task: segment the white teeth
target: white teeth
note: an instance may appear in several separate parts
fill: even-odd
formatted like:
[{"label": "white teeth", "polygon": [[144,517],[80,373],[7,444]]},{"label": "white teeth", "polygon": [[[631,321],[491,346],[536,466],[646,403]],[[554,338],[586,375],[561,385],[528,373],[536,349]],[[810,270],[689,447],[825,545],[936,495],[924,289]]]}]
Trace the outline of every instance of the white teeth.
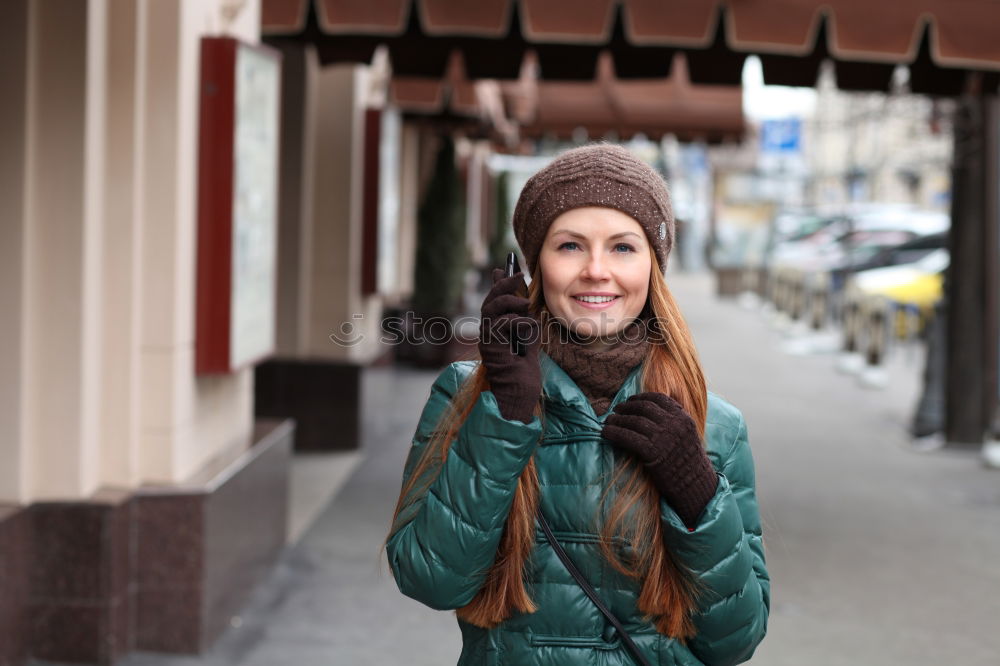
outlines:
[{"label": "white teeth", "polygon": [[576,299],[584,302],[593,303],[604,303],[609,302],[615,298],[617,298],[613,296],[577,296]]}]

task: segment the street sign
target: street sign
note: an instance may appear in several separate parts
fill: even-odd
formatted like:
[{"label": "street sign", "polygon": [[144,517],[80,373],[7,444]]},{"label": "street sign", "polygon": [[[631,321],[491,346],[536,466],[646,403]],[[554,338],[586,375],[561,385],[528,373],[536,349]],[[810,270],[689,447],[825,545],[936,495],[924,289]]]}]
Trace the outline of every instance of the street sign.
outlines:
[{"label": "street sign", "polygon": [[772,153],[792,153],[799,152],[801,148],[801,120],[797,118],[785,118],[787,119],[764,120],[761,124],[760,138],[762,151]]}]

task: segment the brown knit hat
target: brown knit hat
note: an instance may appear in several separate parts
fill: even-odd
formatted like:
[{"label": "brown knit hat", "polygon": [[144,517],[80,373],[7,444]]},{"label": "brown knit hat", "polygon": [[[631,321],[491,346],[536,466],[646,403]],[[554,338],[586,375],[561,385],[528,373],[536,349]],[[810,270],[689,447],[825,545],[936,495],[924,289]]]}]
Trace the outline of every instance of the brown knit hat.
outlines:
[{"label": "brown knit hat", "polygon": [[657,172],[622,147],[609,144],[593,144],[566,151],[530,178],[522,190],[514,211],[513,224],[516,239],[525,256],[529,271],[534,272],[542,243],[549,226],[559,215],[571,209],[592,206],[616,209],[634,218],[642,227],[656,254],[661,271],[665,269],[674,238],[674,219],[666,183]]}]

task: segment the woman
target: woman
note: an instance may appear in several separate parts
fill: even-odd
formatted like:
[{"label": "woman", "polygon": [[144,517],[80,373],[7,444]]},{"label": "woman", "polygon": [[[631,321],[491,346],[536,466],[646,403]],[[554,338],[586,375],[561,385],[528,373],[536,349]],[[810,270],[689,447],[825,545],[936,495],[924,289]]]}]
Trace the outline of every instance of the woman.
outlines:
[{"label": "woman", "polygon": [[[463,636],[460,664],[633,664],[620,637],[559,559],[535,520],[539,508],[561,545],[646,658],[655,664],[735,664],[749,659],[766,630],[770,587],[764,559],[751,453],[741,412],[708,391],[687,327],[665,284],[663,273],[674,238],[673,218],[665,184],[657,173],[622,148],[600,144],[567,151],[527,181],[514,211],[514,231],[533,278],[525,298],[521,273],[507,279],[499,269],[482,307],[480,362],[453,363],[437,378],[419,423],[404,472],[403,486],[387,545],[388,560],[401,592],[436,609],[456,609]],[[511,335],[524,341],[523,355],[511,353]]]}]

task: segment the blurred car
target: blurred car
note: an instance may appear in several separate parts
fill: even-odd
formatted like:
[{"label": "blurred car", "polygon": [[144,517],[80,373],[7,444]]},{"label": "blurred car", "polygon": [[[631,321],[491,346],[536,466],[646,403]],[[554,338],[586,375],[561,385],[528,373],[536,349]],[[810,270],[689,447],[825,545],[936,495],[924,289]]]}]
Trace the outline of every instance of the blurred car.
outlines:
[{"label": "blurred car", "polygon": [[839,290],[848,274],[880,268],[915,263],[933,252],[947,248],[947,233],[943,232],[913,237],[897,244],[882,244],[887,240],[891,240],[893,232],[887,232],[858,245],[846,258],[845,262],[831,270],[831,279],[835,289]]},{"label": "blurred car", "polygon": [[933,250],[914,262],[862,271],[855,274],[851,279],[852,288],[867,296],[881,296],[897,304],[918,306],[921,310],[927,311],[942,297],[943,281],[943,274],[950,262],[949,251],[943,247]]},{"label": "blurred car", "polygon": [[920,209],[911,204],[899,203],[864,203],[851,205],[842,213],[850,222],[851,228],[857,230],[908,230],[916,235],[929,235],[947,231],[950,227],[950,216],[946,213]]},{"label": "blurred car", "polygon": [[770,268],[800,268],[807,269],[825,262],[824,258],[834,247],[838,238],[850,229],[845,217],[836,215],[821,215],[810,212],[783,212],[776,217],[772,224],[765,261],[765,265]]},{"label": "blurred car", "polygon": [[776,218],[774,222],[774,245],[769,250],[767,267],[771,298],[778,309],[797,319],[805,314],[814,327],[819,328],[829,316],[840,319],[845,301],[844,289],[848,278],[857,272],[913,263],[945,247],[950,220],[946,214],[921,210],[906,204],[865,204],[851,206],[835,215],[806,214],[801,212],[786,219]]},{"label": "blurred car", "polygon": [[776,214],[771,225],[771,245],[802,240],[815,234],[838,220],[840,216],[823,215],[809,209],[801,209],[795,210],[783,209]]},{"label": "blurred car", "polygon": [[[880,336],[878,325],[889,325],[888,333],[899,339],[911,339],[921,333],[932,316],[934,306],[943,296],[943,275],[949,263],[948,249],[938,248],[913,262],[861,271],[849,276],[843,293],[845,311],[855,312],[854,323],[861,327],[875,327],[875,333],[869,331],[869,335]],[[881,339],[873,344],[881,345]]]},{"label": "blurred car", "polygon": [[863,206],[855,206],[840,214],[827,216],[813,215],[800,215],[793,220],[800,231],[788,233],[793,223],[778,216],[774,222],[773,244],[768,255],[768,266],[775,268],[795,268],[807,273],[831,271],[835,288],[842,286],[842,276],[851,271],[903,263],[920,258],[919,247],[900,249],[904,254],[893,256],[890,249],[926,237],[929,248],[942,247],[950,221],[946,214],[921,210],[902,204],[868,204]]}]

